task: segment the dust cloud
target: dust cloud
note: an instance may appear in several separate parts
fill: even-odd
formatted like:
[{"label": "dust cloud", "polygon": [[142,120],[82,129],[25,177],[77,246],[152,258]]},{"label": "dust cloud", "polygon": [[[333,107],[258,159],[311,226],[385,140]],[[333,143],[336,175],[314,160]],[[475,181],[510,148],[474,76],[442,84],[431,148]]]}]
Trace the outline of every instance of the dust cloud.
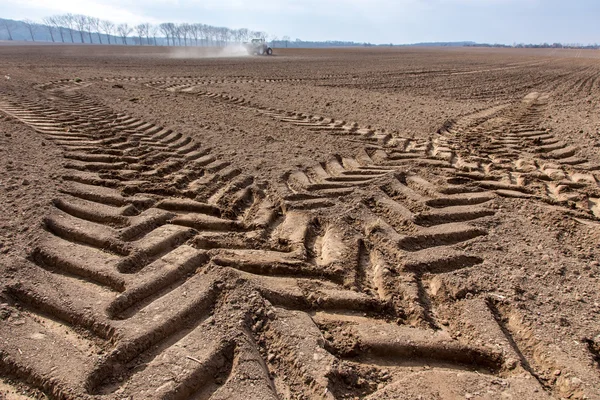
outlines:
[{"label": "dust cloud", "polygon": [[236,44],[234,45],[229,45],[225,47],[179,47],[170,49],[169,54],[169,58],[176,59],[212,58],[239,57],[244,57],[249,56],[249,53],[244,45],[240,44]]}]

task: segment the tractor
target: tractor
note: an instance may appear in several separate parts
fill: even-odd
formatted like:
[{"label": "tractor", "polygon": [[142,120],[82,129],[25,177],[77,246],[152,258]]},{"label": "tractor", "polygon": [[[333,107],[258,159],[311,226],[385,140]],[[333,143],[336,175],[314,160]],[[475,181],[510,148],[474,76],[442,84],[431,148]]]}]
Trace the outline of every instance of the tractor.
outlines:
[{"label": "tractor", "polygon": [[256,38],[257,39],[252,39],[250,43],[246,43],[245,46],[249,54],[256,55],[272,55],[273,51],[271,47],[268,46],[264,39]]}]

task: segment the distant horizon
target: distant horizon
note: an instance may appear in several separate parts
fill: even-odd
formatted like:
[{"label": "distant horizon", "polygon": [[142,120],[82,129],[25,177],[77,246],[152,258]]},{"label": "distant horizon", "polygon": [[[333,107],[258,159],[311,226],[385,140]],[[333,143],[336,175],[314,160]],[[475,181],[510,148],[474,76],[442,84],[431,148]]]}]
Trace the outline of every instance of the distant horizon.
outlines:
[{"label": "distant horizon", "polygon": [[[342,45],[336,47],[436,47],[492,47],[505,48],[552,48],[553,43],[518,43],[514,44],[494,43],[481,43],[470,41],[442,42],[443,41],[410,43],[379,43],[355,42],[340,40],[320,40],[310,41],[300,40],[300,43],[348,43],[348,45]],[[49,40],[37,40],[35,41],[24,39],[9,40],[0,38],[0,43],[22,43],[46,45],[64,45],[95,46],[104,45],[109,46],[109,43],[95,43],[65,42],[53,42]],[[564,49],[581,49],[600,50],[600,44],[593,43],[583,44],[571,44],[558,42]],[[310,46],[306,47],[290,46],[290,48],[314,48]],[[110,46],[121,45],[125,46],[125,44],[119,43],[111,43]],[[285,41],[279,38],[273,41],[280,43]],[[135,44],[129,43],[128,46],[132,46]],[[184,44],[177,47],[186,47]],[[162,35],[159,39],[165,39]],[[133,33],[131,38],[136,37]],[[192,45],[188,45],[187,47],[192,47]],[[547,45],[550,47],[541,47]],[[291,43],[296,41],[289,41]],[[337,46],[333,45],[331,47]]]},{"label": "distant horizon", "polygon": [[305,41],[326,41],[322,38],[339,37],[341,42],[410,44],[440,42],[463,42],[465,38],[477,43],[512,45],[516,43],[540,44],[555,43],[591,45],[600,42],[600,25],[596,22],[600,14],[600,2],[592,0],[574,0],[567,2],[563,0],[395,0],[294,0],[286,4],[273,0],[255,0],[249,3],[236,0],[115,0],[92,0],[88,1],[60,0],[50,3],[44,0],[4,0],[0,6],[0,16],[7,19],[40,21],[44,17],[63,13],[84,14],[121,23],[199,22],[211,25],[265,31],[276,37],[288,36],[293,40],[299,38]]}]

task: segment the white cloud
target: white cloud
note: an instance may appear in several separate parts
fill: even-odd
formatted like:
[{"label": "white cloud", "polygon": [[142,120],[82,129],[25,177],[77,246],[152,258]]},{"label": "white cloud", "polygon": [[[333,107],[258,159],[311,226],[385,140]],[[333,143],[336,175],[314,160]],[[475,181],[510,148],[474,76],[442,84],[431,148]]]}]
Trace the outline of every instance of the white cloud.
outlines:
[{"label": "white cloud", "polygon": [[[158,19],[146,17],[141,13],[135,10],[143,10],[143,6],[144,2],[140,1],[89,0],[88,1],[68,0],[64,0],[49,2],[45,0],[22,0],[16,1],[8,0],[4,0],[2,7],[7,6],[7,9],[22,13],[30,12],[30,15],[34,15],[38,18],[43,15],[61,14],[62,13],[83,14],[105,19],[109,19],[118,23],[126,22],[133,23],[137,23],[149,21],[155,23]],[[6,17],[20,19],[27,18],[27,15],[13,15],[9,12],[3,12]],[[156,1],[156,3],[168,3],[165,1]],[[15,7],[10,7],[12,2]]]}]

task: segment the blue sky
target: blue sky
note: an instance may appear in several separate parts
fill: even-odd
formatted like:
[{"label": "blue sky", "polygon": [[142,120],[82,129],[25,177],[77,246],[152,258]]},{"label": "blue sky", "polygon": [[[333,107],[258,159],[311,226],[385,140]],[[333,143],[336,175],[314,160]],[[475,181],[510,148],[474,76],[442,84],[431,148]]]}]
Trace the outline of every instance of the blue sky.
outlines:
[{"label": "blue sky", "polygon": [[114,0],[1,0],[0,5],[0,18],[41,20],[44,16],[68,12],[85,14],[120,22],[138,23],[143,22],[199,22],[214,25],[265,31],[280,38],[285,35],[306,40],[346,40],[377,43],[410,43],[430,41],[452,41],[471,40],[479,42],[512,44],[516,42],[535,43],[547,42],[578,43],[586,44],[600,42],[600,0],[351,0]]}]

